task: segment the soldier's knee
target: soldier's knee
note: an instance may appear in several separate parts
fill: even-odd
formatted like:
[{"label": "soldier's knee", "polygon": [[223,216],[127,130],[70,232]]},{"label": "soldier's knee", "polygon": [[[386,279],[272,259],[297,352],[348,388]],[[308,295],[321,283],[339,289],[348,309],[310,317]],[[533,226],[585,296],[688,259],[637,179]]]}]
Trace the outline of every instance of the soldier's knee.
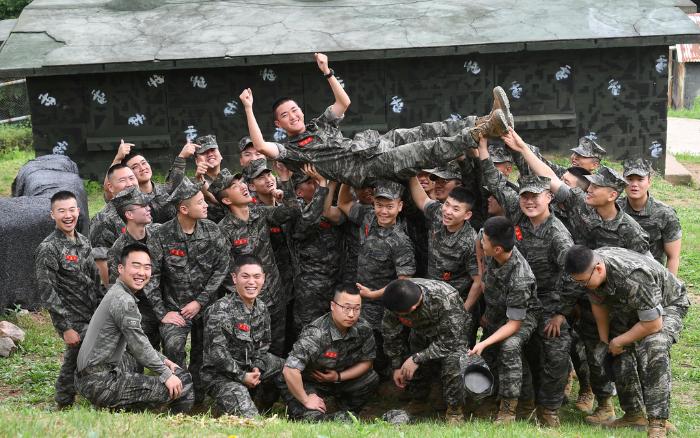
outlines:
[{"label": "soldier's knee", "polygon": [[522,352],[523,342],[519,337],[515,336],[511,336],[505,340],[501,344],[501,351],[502,355],[508,355],[519,354]]}]

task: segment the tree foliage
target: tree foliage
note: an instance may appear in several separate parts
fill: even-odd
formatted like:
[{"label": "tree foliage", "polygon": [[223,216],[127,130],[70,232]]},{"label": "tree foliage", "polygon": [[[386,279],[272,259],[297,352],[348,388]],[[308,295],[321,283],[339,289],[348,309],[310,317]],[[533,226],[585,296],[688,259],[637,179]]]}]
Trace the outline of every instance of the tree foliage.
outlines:
[{"label": "tree foliage", "polygon": [[0,20],[4,19],[17,18],[20,14],[24,7],[28,5],[33,0],[0,0]]}]

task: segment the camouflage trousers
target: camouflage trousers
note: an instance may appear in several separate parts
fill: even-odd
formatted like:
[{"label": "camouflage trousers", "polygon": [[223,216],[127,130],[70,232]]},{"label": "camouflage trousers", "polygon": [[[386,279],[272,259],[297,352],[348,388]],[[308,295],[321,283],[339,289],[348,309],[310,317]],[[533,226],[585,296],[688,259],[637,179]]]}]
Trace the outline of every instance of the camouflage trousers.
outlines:
[{"label": "camouflage trousers", "polygon": [[320,173],[329,179],[356,187],[364,187],[379,179],[406,180],[422,169],[438,167],[464,154],[468,149],[478,146],[468,133],[461,134],[463,129],[474,125],[475,117],[469,117],[465,120],[425,123],[413,128],[392,130],[382,135],[373,130],[360,131],[352,138],[351,149],[356,153],[345,159],[331,159],[313,162]]},{"label": "camouflage trousers", "polygon": [[[503,341],[484,350],[482,355],[491,370],[495,370],[494,378],[498,388],[498,394],[501,399],[511,399],[534,400],[535,396],[532,381],[532,376],[527,362],[524,357],[525,347],[538,326],[538,315],[528,312],[520,327],[519,331]],[[488,327],[481,339],[486,339],[500,327]]]},{"label": "camouflage trousers", "polygon": [[[603,365],[594,355],[595,348],[600,341],[595,320],[593,316],[589,300],[579,300],[580,310],[580,316],[574,327],[577,333],[584,345],[587,363],[590,374],[590,385],[595,396],[599,399],[611,397],[615,394],[615,388],[605,372]],[[639,397],[637,403],[640,408],[642,405],[642,399]],[[631,409],[630,405],[627,409]]]},{"label": "camouflage trousers", "polygon": [[[183,387],[181,396],[175,400],[171,400],[165,384],[161,382],[158,377],[145,375],[134,370],[132,365],[137,362],[132,358],[128,357],[117,366],[110,366],[106,365],[89,368],[75,375],[75,384],[80,394],[88,400],[95,406],[101,408],[132,410],[157,409],[165,406],[173,413],[186,413],[192,408],[194,401],[193,385],[191,375],[182,369],[177,369],[175,374],[182,382]],[[126,351],[123,356],[129,356]]]},{"label": "camouflage trousers", "polygon": [[[194,389],[196,402],[203,402],[205,389],[202,382],[200,372],[203,361],[203,318],[200,317],[193,320],[186,320],[186,324],[183,328],[172,324],[160,324],[160,330],[163,346],[163,354],[181,367],[188,370],[191,375],[194,385]],[[186,360],[186,345],[188,336],[191,332],[191,345],[189,366]]]},{"label": "camouflage trousers", "polygon": [[285,352],[286,341],[287,313],[286,302],[282,302],[276,306],[269,309],[271,323],[271,343],[269,349],[270,352],[277,356],[283,356]]},{"label": "camouflage trousers", "polygon": [[[320,383],[304,377],[303,382],[304,389],[307,394],[316,394],[322,398],[331,397],[335,399],[339,411],[349,411],[357,415],[377,389],[379,382],[379,377],[375,371],[371,370],[358,378],[337,383]],[[321,421],[333,418],[330,414],[305,408],[289,391],[281,373],[276,380],[284,401],[287,405],[287,414],[290,419],[312,421]]]},{"label": "camouflage trousers", "polygon": [[568,379],[570,359],[569,353],[571,342],[569,322],[564,321],[560,328],[560,336],[554,337],[546,337],[544,330],[552,315],[548,314],[539,316],[537,329],[527,345],[530,369],[533,377],[533,386],[537,388],[535,400],[537,404],[549,409],[555,410],[562,406],[564,398],[564,390]]},{"label": "camouflage trousers", "polygon": [[[428,397],[433,380],[439,377],[442,388],[444,401],[449,407],[462,406],[464,399],[464,390],[460,367],[460,358],[466,356],[468,351],[467,341],[465,339],[463,344],[457,346],[446,356],[440,359],[432,360],[425,363],[421,363],[416,371],[412,380],[408,382],[406,389],[412,398],[418,400],[424,400]],[[430,342],[424,337],[411,330],[409,337],[409,345],[411,354],[421,351],[429,346]]]},{"label": "camouflage trousers", "polygon": [[284,360],[276,356],[269,354],[264,372],[261,377],[261,383],[254,389],[250,389],[240,382],[221,377],[216,377],[208,383],[208,394],[214,399],[215,403],[216,409],[222,413],[250,418],[259,415],[258,409],[253,401],[253,397],[256,392],[273,389],[276,393],[276,388],[270,388],[270,384],[279,376],[284,364]]},{"label": "camouflage trousers", "polygon": [[[687,312],[687,307],[669,306],[664,308],[663,327],[661,331],[648,336],[635,343],[631,348],[626,348],[623,353],[613,358],[613,371],[621,407],[624,399],[629,398],[643,397],[644,404],[648,418],[661,419],[668,419],[670,408],[670,391],[672,383],[670,361],[670,350],[673,344],[677,342],[683,326],[683,319]],[[614,318],[611,322],[610,339],[623,333],[626,329],[616,325]],[[643,412],[639,409],[631,412]],[[640,385],[641,391],[635,386]]]},{"label": "camouflage trousers", "polygon": [[570,354],[572,364],[578,380],[580,388],[586,388],[591,386],[590,377],[590,372],[586,355],[586,350],[585,345],[576,331],[572,327],[570,331],[571,339],[571,345],[569,354]]},{"label": "camouflage trousers", "polygon": [[[148,338],[149,342],[156,351],[160,351],[161,344],[160,327],[160,322],[150,306],[139,306],[139,311],[141,314],[141,327]],[[144,300],[142,299],[139,304]]]},{"label": "camouflage trousers", "polygon": [[66,345],[63,357],[63,362],[60,369],[58,378],[55,383],[55,401],[60,406],[68,406],[73,404],[74,402],[76,392],[74,375],[77,364],[77,359],[81,343],[75,347],[70,347]]},{"label": "camouflage trousers", "polygon": [[300,333],[303,327],[328,312],[330,308],[330,302],[332,298],[332,290],[335,284],[335,278],[322,278],[317,275],[313,275],[305,273],[302,273],[295,278],[294,292],[295,292],[293,315],[294,315],[294,328],[296,336]]}]

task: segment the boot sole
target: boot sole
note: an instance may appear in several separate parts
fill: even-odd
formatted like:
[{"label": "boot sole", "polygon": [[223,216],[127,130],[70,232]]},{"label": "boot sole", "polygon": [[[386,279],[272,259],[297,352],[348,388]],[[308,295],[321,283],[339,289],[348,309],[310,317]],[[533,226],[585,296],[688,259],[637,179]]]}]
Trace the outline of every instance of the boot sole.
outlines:
[{"label": "boot sole", "polygon": [[508,121],[506,116],[503,110],[497,110],[493,112],[491,123],[498,124],[498,130],[505,134],[508,132]]},{"label": "boot sole", "polygon": [[493,109],[500,108],[503,112],[505,116],[506,121],[506,125],[514,129],[514,120],[512,115],[510,111],[510,107],[509,100],[506,93],[502,87],[498,86],[493,89],[493,93],[494,103]]}]

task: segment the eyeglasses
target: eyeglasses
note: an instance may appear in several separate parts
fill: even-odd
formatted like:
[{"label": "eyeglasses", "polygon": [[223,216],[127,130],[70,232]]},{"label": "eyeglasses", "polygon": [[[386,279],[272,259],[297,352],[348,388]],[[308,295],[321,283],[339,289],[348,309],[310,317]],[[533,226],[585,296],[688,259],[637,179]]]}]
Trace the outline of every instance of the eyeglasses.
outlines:
[{"label": "eyeglasses", "polygon": [[596,263],[592,268],[591,273],[585,283],[583,281],[575,279],[573,279],[577,284],[582,285],[583,285],[584,288],[587,288],[589,284],[593,274],[595,271],[595,270],[599,263]]},{"label": "eyeglasses", "polygon": [[361,306],[349,307],[351,306],[344,306],[334,301],[332,301],[335,305],[341,308],[342,312],[346,315],[350,315],[352,311],[353,315],[359,315],[359,314],[361,310]]}]

